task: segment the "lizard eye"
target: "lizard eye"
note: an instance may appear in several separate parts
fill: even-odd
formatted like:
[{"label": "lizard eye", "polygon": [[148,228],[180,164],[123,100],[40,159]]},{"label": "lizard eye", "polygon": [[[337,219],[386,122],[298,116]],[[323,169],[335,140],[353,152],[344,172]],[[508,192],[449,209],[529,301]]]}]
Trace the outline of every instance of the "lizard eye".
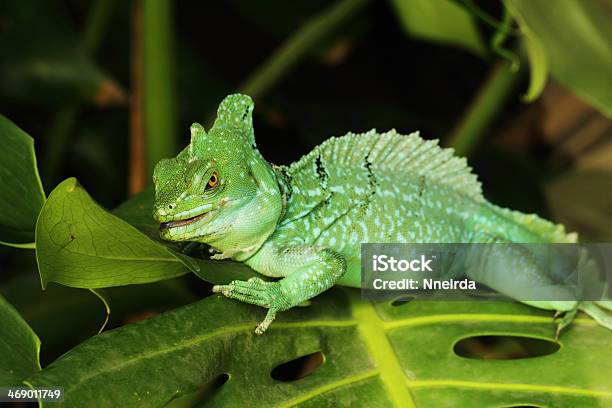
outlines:
[{"label": "lizard eye", "polygon": [[206,185],[205,190],[206,191],[210,190],[214,188],[218,185],[219,181],[219,180],[218,176],[216,172],[213,172],[208,181]]}]

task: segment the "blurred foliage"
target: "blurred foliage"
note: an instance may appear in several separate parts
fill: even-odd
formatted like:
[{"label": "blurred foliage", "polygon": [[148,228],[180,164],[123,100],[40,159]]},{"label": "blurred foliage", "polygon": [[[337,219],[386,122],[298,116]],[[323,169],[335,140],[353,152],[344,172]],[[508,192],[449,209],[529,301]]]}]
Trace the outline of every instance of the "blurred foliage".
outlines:
[{"label": "blurred foliage", "polygon": [[[571,229],[582,233],[581,238],[586,241],[603,242],[610,239],[610,231],[612,231],[612,196],[606,193],[612,191],[612,172],[590,171],[576,171],[558,178],[547,186],[546,193],[549,198],[552,215]],[[590,209],[585,212],[585,208]]]},{"label": "blurred foliage", "polygon": [[473,17],[467,10],[457,3],[446,0],[391,0],[397,11],[398,17],[407,33],[418,38],[460,46],[482,57],[488,53]]},{"label": "blurred foliage", "polygon": [[11,104],[32,105],[50,105],[78,101],[86,103],[105,104],[116,102],[113,97],[118,97],[113,80],[87,55],[88,44],[80,44],[78,33],[64,7],[58,7],[58,2],[28,2],[9,0],[0,4],[0,14],[3,18],[3,23],[0,27],[0,47],[3,51],[3,57],[0,61],[0,96],[5,101],[10,100]]},{"label": "blurred foliage", "polygon": [[2,188],[2,195],[0,195],[0,242],[13,245],[34,244],[34,237],[35,223],[44,201],[45,197],[39,177],[36,165],[36,158],[34,152],[34,144],[32,138],[0,114],[0,136],[4,148],[0,150],[0,184]]},{"label": "blurred foliage", "polygon": [[[556,0],[552,8],[549,2],[526,0],[506,0],[507,5],[517,20],[527,38],[530,62],[534,66],[532,73],[534,82],[541,82],[546,71],[550,72],[559,82],[609,116],[612,116],[612,83],[609,79],[612,68],[612,2],[608,0]],[[533,99],[540,93],[533,89],[529,95],[529,99]],[[542,90],[542,84],[534,85],[537,90]]]},{"label": "blurred foliage", "polygon": [[549,71],[548,62],[544,46],[530,28],[524,21],[519,13],[513,8],[515,3],[508,2],[508,8],[515,17],[520,22],[523,35],[523,43],[529,59],[530,73],[530,83],[526,92],[523,96],[523,99],[528,102],[532,102],[538,98],[542,92],[548,79]]},{"label": "blurred foliage", "polygon": [[[0,240],[32,248],[36,224],[36,251],[0,247],[0,316],[2,355],[23,356],[0,363],[0,384],[31,378],[34,385],[62,383],[80,405],[84,400],[165,403],[176,397],[174,406],[198,406],[205,402],[230,403],[247,396],[257,403],[335,405],[359,399],[371,405],[386,399],[397,404],[435,406],[463,400],[466,404],[585,406],[610,403],[610,336],[582,317],[561,339],[562,348],[545,357],[501,362],[461,358],[454,347],[463,338],[468,355],[517,356],[517,348],[537,353],[542,343],[518,343],[510,337],[488,349],[474,337],[482,334],[517,335],[554,345],[549,313],[514,304],[408,302],[374,305],[356,300],[353,292],[335,289],[317,299],[311,308],[285,312],[267,335],[255,339],[251,332],[264,311],[215,297],[191,303],[210,294],[210,284],[254,276],[244,264],[208,260],[206,248],[160,243],[151,214],[152,191],[148,189],[128,200],[128,181],[134,173],[149,181],[152,164],[160,157],[170,157],[189,140],[188,127],[194,121],[206,122],[223,96],[240,89],[255,94],[255,132],[261,153],[273,163],[289,164],[329,137],[376,128],[408,133],[419,128],[426,138],[438,137],[467,156],[483,182],[486,197],[499,205],[551,217],[578,231],[584,241],[612,239],[612,205],[606,197],[612,178],[612,125],[595,110],[611,115],[612,16],[610,0],[557,0],[554,7],[543,1],[404,0],[376,1],[361,0],[163,1],[54,0],[45,2],[6,0],[0,3],[0,108],[6,117],[0,117]],[[95,335],[104,319],[104,305],[90,291],[51,283],[42,293],[35,271],[38,256],[41,281],[87,288],[127,285],[104,291],[111,308],[108,334]],[[275,368],[304,356],[305,367],[285,369],[304,373],[299,381],[284,382],[271,375]],[[47,201],[37,174],[34,145],[38,154]],[[38,375],[38,336],[42,339],[43,370]],[[567,102],[572,92],[588,103]]]},{"label": "blurred foliage", "polygon": [[40,341],[36,335],[10,303],[9,303],[0,295],[0,327],[2,327],[2,340],[0,343],[0,352],[3,356],[0,368],[0,383],[3,386],[18,386],[22,385],[22,381],[40,369],[39,357],[40,345]]}]

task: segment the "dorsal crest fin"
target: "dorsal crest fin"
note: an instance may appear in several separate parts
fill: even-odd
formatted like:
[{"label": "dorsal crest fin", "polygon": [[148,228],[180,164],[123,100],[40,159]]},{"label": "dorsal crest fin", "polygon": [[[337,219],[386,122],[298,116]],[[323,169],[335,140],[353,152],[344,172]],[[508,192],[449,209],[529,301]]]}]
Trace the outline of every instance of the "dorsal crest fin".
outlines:
[{"label": "dorsal crest fin", "polygon": [[333,163],[339,166],[361,166],[365,161],[369,162],[373,171],[382,174],[404,174],[408,177],[420,178],[424,176],[429,183],[441,185],[479,201],[483,200],[481,185],[465,158],[455,156],[453,148],[441,148],[438,144],[438,140],[424,140],[417,131],[407,135],[398,134],[394,129],[388,132],[380,134],[373,130],[360,134],[349,133],[341,137],[334,137],[317,146],[313,151],[291,166],[291,171],[299,172],[300,168],[306,166],[319,155],[328,158],[329,162]]}]

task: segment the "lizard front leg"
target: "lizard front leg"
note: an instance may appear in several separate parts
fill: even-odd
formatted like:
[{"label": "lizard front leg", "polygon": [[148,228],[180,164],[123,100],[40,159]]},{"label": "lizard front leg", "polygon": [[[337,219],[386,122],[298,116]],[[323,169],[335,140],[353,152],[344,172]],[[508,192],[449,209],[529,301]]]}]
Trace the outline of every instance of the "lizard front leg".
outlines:
[{"label": "lizard front leg", "polygon": [[275,318],[277,313],[301,304],[319,294],[332,287],[336,282],[346,271],[346,262],[343,256],[331,249],[311,246],[292,246],[279,248],[267,248],[257,254],[246,262],[256,270],[264,270],[266,274],[285,277],[277,282],[266,282],[258,278],[252,278],[247,281],[233,281],[227,285],[214,285],[213,292],[221,292],[224,296],[248,303],[268,308],[267,317],[256,327],[255,334],[263,334]]}]

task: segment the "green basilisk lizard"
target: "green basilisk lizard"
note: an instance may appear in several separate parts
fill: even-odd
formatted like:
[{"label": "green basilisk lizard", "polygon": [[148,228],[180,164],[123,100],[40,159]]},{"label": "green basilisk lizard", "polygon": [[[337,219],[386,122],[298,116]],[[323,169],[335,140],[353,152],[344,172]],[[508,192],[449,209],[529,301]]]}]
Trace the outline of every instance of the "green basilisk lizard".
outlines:
[{"label": "green basilisk lizard", "polygon": [[[265,160],[256,147],[252,119],[254,104],[249,96],[234,94],[225,98],[220,105],[215,123],[209,132],[195,122],[191,127],[191,142],[177,157],[160,161],[154,170],[155,198],[154,217],[160,224],[161,238],[172,241],[191,241],[209,244],[216,252],[214,259],[230,258],[245,263],[260,274],[282,279],[270,282],[257,278],[214,286],[213,290],[230,298],[268,308],[266,317],[256,328],[257,335],[265,332],[277,313],[301,304],[335,285],[360,287],[360,243],[365,242],[450,243],[454,242],[481,243],[495,242],[548,243],[577,242],[577,235],[565,233],[564,227],[537,217],[501,208],[490,203],[483,197],[480,184],[464,158],[455,157],[452,150],[439,147],[436,140],[425,141],[416,132],[406,136],[394,132],[378,133],[374,131],[331,138],[290,166],[275,166]],[[606,313],[611,302],[525,302],[535,307],[565,312],[558,324],[559,329],[568,324],[579,307],[608,327],[612,329],[612,316]],[[517,300],[524,289],[520,284],[501,284],[495,276],[481,276],[480,282]],[[537,267],[526,260],[516,274],[523,274],[522,282],[543,278]]]}]

